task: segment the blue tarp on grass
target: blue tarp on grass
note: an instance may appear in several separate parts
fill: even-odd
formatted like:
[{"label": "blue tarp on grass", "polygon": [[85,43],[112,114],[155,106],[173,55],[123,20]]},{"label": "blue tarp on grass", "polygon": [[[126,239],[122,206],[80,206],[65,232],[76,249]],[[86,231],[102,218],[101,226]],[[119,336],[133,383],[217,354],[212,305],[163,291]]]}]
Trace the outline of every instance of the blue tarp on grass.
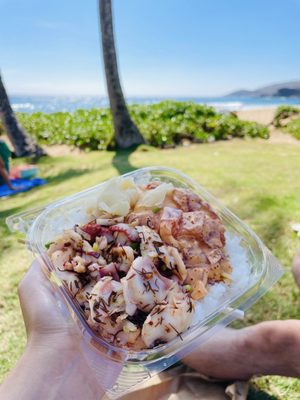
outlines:
[{"label": "blue tarp on grass", "polygon": [[8,188],[5,184],[0,186],[0,197],[3,197],[13,195],[21,192],[25,192],[37,186],[43,185],[47,183],[47,181],[41,178],[35,177],[37,178],[29,179],[15,179],[11,180],[12,185],[15,186],[21,186],[22,188],[18,190],[12,190]]}]

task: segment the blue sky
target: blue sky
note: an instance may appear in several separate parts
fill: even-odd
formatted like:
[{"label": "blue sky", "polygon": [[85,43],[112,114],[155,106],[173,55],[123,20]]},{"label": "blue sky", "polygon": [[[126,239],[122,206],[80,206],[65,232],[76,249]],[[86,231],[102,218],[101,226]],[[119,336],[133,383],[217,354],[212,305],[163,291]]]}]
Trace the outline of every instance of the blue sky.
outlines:
[{"label": "blue sky", "polygon": [[[193,96],[220,95],[242,87],[252,89],[266,84],[300,79],[300,54],[299,50],[300,28],[299,20],[300,10],[300,0],[117,0],[113,0],[116,43],[119,59],[119,69],[126,96]],[[106,95],[105,80],[100,49],[96,0],[0,0],[0,66],[8,91],[12,94],[79,94]]]}]

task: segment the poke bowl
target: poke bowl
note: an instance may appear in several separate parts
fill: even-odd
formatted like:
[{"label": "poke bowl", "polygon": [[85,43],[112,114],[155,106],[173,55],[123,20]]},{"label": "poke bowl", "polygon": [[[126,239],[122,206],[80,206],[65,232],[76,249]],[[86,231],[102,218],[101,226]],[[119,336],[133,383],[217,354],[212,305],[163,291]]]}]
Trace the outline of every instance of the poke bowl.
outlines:
[{"label": "poke bowl", "polygon": [[53,284],[64,300],[72,317],[80,330],[93,367],[97,370],[97,357],[105,358],[109,364],[119,366],[119,375],[116,383],[107,392],[112,399],[129,391],[135,386],[177,362],[217,331],[239,317],[273,285],[283,272],[280,264],[253,231],[200,185],[179,171],[163,167],[150,167],[137,170],[113,179],[53,203],[39,210],[30,211],[10,217],[7,222],[11,229],[24,231],[29,249],[42,259],[49,271]]}]

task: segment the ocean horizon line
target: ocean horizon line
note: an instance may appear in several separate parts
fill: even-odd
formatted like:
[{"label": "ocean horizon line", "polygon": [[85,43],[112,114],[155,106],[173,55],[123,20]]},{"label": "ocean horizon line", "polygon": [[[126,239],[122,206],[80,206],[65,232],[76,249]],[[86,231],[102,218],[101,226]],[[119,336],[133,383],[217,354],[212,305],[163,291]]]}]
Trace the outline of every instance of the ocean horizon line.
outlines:
[{"label": "ocean horizon line", "polygon": [[[183,101],[192,101],[196,103],[214,107],[218,112],[224,112],[239,111],[245,109],[265,108],[276,107],[282,104],[296,105],[300,106],[300,98],[276,97],[251,97],[229,96],[176,96],[148,96],[144,97],[134,96],[129,96],[125,98],[129,105],[136,104],[153,104],[164,100]],[[66,96],[54,96],[48,95],[46,96],[16,95],[10,97],[12,106],[15,111],[28,113],[41,112],[49,113],[60,112],[73,112],[78,109],[105,108],[109,107],[109,99],[105,96],[76,96],[72,95]]]}]

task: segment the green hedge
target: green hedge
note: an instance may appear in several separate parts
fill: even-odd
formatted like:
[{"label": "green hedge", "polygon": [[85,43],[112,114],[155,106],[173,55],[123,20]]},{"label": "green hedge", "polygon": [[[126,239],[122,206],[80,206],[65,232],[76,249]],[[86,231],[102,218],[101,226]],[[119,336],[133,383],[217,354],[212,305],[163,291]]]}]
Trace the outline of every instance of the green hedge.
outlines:
[{"label": "green hedge", "polygon": [[[217,140],[231,139],[233,137],[254,137],[269,138],[268,129],[256,123],[239,120],[236,116],[230,114],[226,115],[217,113],[213,108],[190,102],[181,102],[165,101],[156,104],[148,105],[133,105],[129,107],[131,115],[133,119],[149,144],[158,147],[165,147],[179,144],[185,139],[195,142],[207,142]],[[112,121],[109,109],[98,109],[84,110],[80,109],[72,113],[62,112],[47,114],[39,112],[32,114],[18,113],[18,118],[23,127],[41,143],[54,144],[66,144],[93,150],[100,149],[106,149],[112,141],[113,135]]]}]

